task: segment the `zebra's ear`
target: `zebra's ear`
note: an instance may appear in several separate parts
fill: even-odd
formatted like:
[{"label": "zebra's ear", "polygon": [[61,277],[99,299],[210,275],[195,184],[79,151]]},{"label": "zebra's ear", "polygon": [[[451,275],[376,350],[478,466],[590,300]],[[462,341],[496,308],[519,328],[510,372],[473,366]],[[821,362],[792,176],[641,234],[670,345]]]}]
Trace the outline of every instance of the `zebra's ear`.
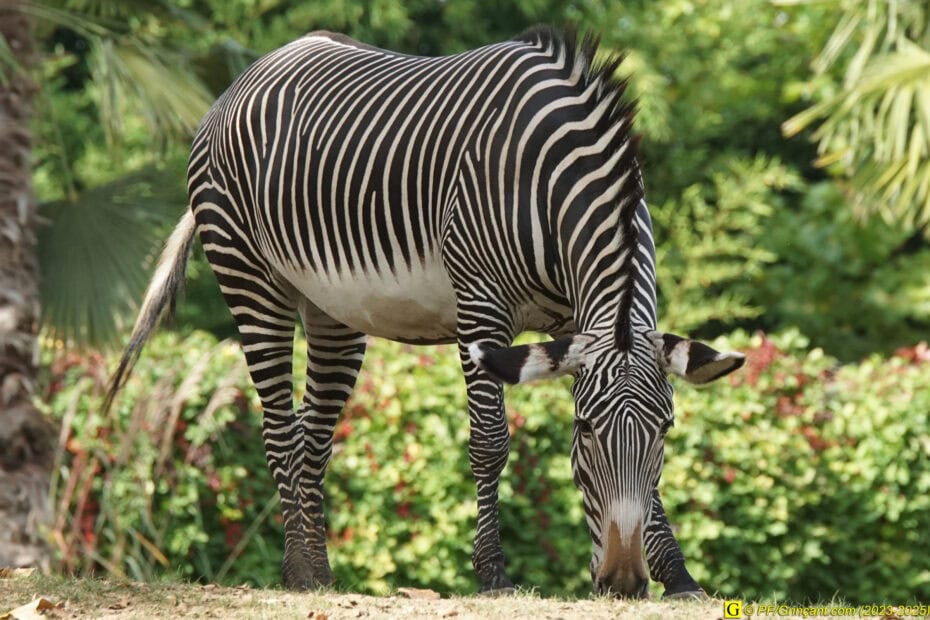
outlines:
[{"label": "zebra's ear", "polygon": [[737,352],[720,352],[701,342],[688,339],[672,334],[655,331],[651,331],[646,334],[653,344],[659,365],[666,373],[678,375],[693,384],[705,384],[728,374],[743,366],[746,356]]},{"label": "zebra's ear", "polygon": [[494,349],[474,343],[469,348],[469,353],[473,361],[497,381],[513,384],[574,373],[582,366],[587,348],[596,338],[587,334],[564,336],[549,342],[515,346],[501,349]]}]

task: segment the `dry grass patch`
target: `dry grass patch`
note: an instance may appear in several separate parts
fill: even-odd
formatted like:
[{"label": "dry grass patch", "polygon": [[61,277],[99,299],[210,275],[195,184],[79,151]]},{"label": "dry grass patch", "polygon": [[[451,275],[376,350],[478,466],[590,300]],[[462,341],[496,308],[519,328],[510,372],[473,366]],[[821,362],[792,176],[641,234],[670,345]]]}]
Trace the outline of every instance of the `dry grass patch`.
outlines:
[{"label": "dry grass patch", "polygon": [[719,619],[722,615],[722,601],[629,602],[598,598],[575,600],[543,599],[529,592],[500,598],[458,597],[433,600],[400,596],[379,597],[336,592],[314,593],[295,593],[278,590],[165,583],[119,582],[51,576],[32,576],[0,579],[0,616],[41,596],[56,607],[42,612],[48,618],[147,618],[274,618],[312,620],[399,618],[452,618],[459,620],[486,618],[525,618],[534,620],[568,618],[661,620],[674,618]]}]

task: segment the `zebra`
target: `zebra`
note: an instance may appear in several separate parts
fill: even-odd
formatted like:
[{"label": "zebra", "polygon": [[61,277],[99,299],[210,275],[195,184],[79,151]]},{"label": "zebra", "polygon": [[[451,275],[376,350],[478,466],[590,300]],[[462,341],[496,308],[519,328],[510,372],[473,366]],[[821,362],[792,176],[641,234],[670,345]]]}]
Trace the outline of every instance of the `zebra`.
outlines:
[{"label": "zebra", "polygon": [[[316,589],[334,583],[326,546],[324,475],[332,453],[334,425],[355,384],[370,335],[413,344],[457,343],[465,379],[470,432],[467,454],[476,484],[477,514],[472,560],[481,593],[512,592],[500,538],[498,487],[509,454],[509,435],[503,404],[503,385],[571,374],[576,408],[570,458],[592,541],[591,576],[596,591],[640,598],[648,593],[646,561],[668,596],[702,596],[669,526],[656,486],[663,466],[664,436],[673,423],[671,373],[702,384],[741,367],[744,356],[656,330],[655,251],[632,127],[634,105],[624,99],[625,82],[616,78],[621,56],[598,57],[599,38],[539,26],[510,40],[445,57],[420,57],[382,50],[327,31],[314,31],[255,61],[215,102],[196,131],[188,166],[189,209],[168,239],[108,393],[109,405],[161,316],[173,305],[196,233],[239,330],[245,358],[263,409],[263,439],[268,465],[280,495],[284,524],[283,583],[290,589]],[[303,324],[308,348],[305,394],[296,409],[293,402],[292,353],[297,316]],[[554,339],[530,345],[511,346],[524,330],[546,333]]]}]

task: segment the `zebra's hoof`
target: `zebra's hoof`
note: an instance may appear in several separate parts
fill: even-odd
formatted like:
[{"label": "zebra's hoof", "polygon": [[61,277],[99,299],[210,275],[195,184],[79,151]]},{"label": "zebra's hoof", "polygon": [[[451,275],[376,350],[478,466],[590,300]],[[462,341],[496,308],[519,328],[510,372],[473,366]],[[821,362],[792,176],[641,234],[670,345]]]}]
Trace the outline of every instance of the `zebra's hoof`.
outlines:
[{"label": "zebra's hoof", "polygon": [[286,577],[283,582],[286,589],[292,591],[315,591],[327,589],[333,585],[333,580],[322,580],[317,578],[312,575],[307,575],[303,575]]},{"label": "zebra's hoof", "polygon": [[293,591],[309,591],[326,589],[333,585],[334,579],[331,571],[328,567],[317,571],[312,570],[309,564],[304,562],[299,562],[296,566],[285,564],[282,570],[282,578],[285,589]]},{"label": "zebra's hoof", "polygon": [[662,598],[666,600],[696,600],[700,601],[707,600],[708,598],[707,594],[702,590],[685,591],[672,593],[665,593]]},{"label": "zebra's hoof", "polygon": [[486,596],[506,596],[514,593],[515,591],[513,582],[507,577],[504,567],[502,563],[496,563],[477,570],[480,585],[479,590],[479,595]]}]

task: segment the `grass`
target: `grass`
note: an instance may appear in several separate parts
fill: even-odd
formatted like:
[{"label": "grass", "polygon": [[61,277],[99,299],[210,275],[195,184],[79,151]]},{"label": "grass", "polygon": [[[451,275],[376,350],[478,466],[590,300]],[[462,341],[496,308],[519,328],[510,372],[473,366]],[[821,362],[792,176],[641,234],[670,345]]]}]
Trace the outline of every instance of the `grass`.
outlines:
[{"label": "grass", "polygon": [[379,597],[335,592],[311,593],[295,593],[279,590],[172,583],[120,582],[33,574],[28,576],[0,578],[0,619],[15,608],[41,597],[57,606],[45,612],[48,618],[111,618],[115,619],[179,617],[188,618],[267,618],[329,620],[345,618],[452,618],[462,620],[476,618],[527,619],[567,618],[664,620],[674,618],[719,620],[723,615],[723,601],[716,599],[701,601],[628,601],[599,598],[576,600],[543,599],[529,591],[499,598],[461,597],[433,600],[400,596]]}]

